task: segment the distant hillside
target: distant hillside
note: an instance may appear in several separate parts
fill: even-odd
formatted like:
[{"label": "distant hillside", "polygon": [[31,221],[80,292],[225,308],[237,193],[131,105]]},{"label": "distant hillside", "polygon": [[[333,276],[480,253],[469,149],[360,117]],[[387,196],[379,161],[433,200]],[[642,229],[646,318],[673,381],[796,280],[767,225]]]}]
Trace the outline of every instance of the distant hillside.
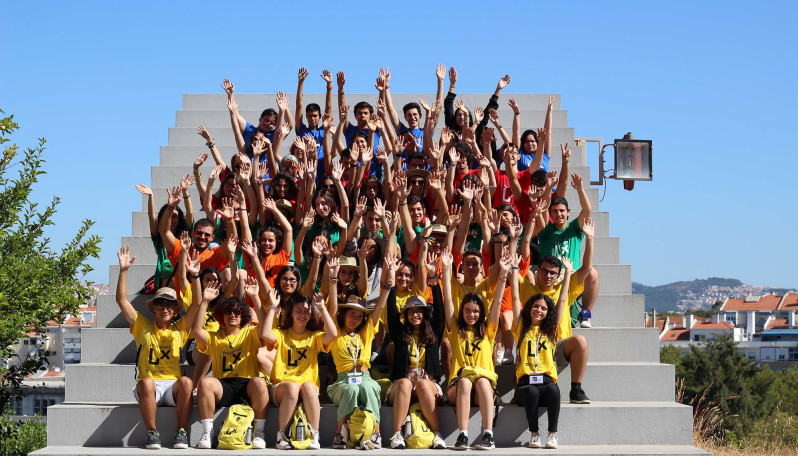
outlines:
[{"label": "distant hillside", "polygon": [[[743,289],[744,285],[741,281],[734,279],[712,277],[707,279],[688,281],[682,281],[659,286],[648,286],[633,282],[632,291],[636,294],[642,294],[646,296],[645,308],[647,312],[654,307],[658,312],[675,311],[681,311],[680,305],[701,308],[710,308],[715,299],[723,299],[729,296],[735,296],[746,293]],[[714,287],[720,287],[725,290],[719,292]]]}]

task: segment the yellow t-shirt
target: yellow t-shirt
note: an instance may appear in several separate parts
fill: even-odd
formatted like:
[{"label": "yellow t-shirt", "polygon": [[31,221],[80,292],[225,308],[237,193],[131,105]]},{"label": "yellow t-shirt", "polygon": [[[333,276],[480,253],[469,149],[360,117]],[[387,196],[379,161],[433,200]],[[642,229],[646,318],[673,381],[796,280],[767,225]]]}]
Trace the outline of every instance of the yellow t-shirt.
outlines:
[{"label": "yellow t-shirt", "polygon": [[[527,301],[536,294],[541,293],[551,298],[555,305],[558,301],[560,293],[562,287],[561,283],[556,284],[551,290],[545,292],[540,291],[538,287],[525,280],[523,277],[519,277],[519,292],[520,304],[522,309]],[[558,334],[560,338],[567,338],[572,336],[571,320],[569,306],[563,310],[558,330]],[[568,306],[583,292],[584,287],[584,283],[579,284],[575,272],[571,276],[569,286],[568,294],[565,305]]]},{"label": "yellow t-shirt", "polygon": [[138,355],[137,359],[138,379],[149,378],[156,380],[176,380],[181,376],[180,363],[180,351],[188,338],[188,331],[185,326],[185,320],[181,319],[171,325],[166,329],[162,330],[158,329],[154,322],[137,312],[135,321],[129,330],[136,342]]},{"label": "yellow t-shirt", "polygon": [[484,301],[484,294],[480,293],[481,288],[484,288],[489,281],[486,279],[478,283],[474,286],[467,286],[458,282],[454,274],[451,279],[451,292],[454,310],[454,318],[456,319],[459,314],[460,305],[464,297],[468,293],[477,293],[482,295]]},{"label": "yellow t-shirt", "polygon": [[540,332],[540,326],[533,326],[529,328],[525,335],[521,335],[521,326],[520,324],[512,330],[515,341],[521,339],[521,343],[518,349],[518,356],[516,368],[516,380],[518,381],[522,376],[534,374],[548,374],[553,380],[555,384],[557,381],[557,368],[554,358],[554,354],[556,346],[556,340],[552,341],[545,335]]},{"label": "yellow t-shirt", "polygon": [[425,358],[426,344],[420,344],[418,341],[418,335],[413,335],[411,343],[408,347],[410,369],[423,368],[425,367]]},{"label": "yellow t-shirt", "polygon": [[253,378],[259,376],[259,370],[256,358],[259,348],[265,345],[258,337],[258,326],[249,326],[241,329],[237,334],[228,336],[223,329],[208,334],[207,347],[201,346],[198,339],[197,348],[202,352],[212,357],[212,370],[214,378]]},{"label": "yellow t-shirt", "polygon": [[[378,329],[378,325],[373,325],[369,315],[366,315],[367,321],[356,335],[350,336],[341,328],[336,325],[339,335],[335,338],[330,347],[330,352],[333,357],[338,372],[350,372],[355,370],[355,366],[354,359],[357,359],[357,365],[370,368],[370,364],[371,348],[374,337]],[[339,308],[339,312],[347,310],[345,308]]]},{"label": "yellow t-shirt", "polygon": [[318,369],[318,356],[320,352],[326,351],[322,341],[325,331],[307,331],[299,335],[289,328],[274,330],[277,340],[275,344],[276,353],[270,379],[273,384],[286,381],[291,381],[301,385],[306,382],[314,382],[319,388]]},{"label": "yellow t-shirt", "polygon": [[[395,301],[397,309],[400,315],[400,319],[404,324],[404,317],[403,310],[408,300],[411,296],[418,295],[424,297],[428,302],[432,302],[432,295],[430,286],[426,288],[426,292],[422,292],[420,288],[417,284],[414,284],[413,288],[405,292],[400,292],[397,287]],[[387,310],[384,310],[380,318],[381,323],[387,327],[388,323],[387,320]]]},{"label": "yellow t-shirt", "polygon": [[[212,312],[208,311],[205,316],[205,321],[203,327],[207,333],[214,332],[220,330],[220,325],[215,319]],[[186,312],[192,304],[192,288],[189,286],[182,294],[183,307]]]},{"label": "yellow t-shirt", "polygon": [[494,371],[493,356],[493,345],[498,325],[492,325],[488,322],[485,337],[479,342],[475,344],[473,331],[470,330],[466,332],[466,339],[462,338],[455,324],[449,334],[449,337],[452,349],[452,356],[450,372],[452,377],[457,376],[460,370],[466,366],[480,367]]}]

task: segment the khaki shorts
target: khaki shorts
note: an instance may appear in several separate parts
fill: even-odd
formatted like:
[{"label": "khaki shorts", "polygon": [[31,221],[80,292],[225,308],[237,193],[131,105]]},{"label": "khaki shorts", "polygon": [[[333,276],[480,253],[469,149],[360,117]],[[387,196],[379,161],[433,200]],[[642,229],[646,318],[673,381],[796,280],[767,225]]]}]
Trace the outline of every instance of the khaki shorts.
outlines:
[{"label": "khaki shorts", "polygon": [[558,371],[562,371],[565,367],[569,366],[570,362],[566,357],[564,350],[564,346],[566,341],[571,338],[565,338],[557,341],[555,350],[554,359],[557,365]]}]

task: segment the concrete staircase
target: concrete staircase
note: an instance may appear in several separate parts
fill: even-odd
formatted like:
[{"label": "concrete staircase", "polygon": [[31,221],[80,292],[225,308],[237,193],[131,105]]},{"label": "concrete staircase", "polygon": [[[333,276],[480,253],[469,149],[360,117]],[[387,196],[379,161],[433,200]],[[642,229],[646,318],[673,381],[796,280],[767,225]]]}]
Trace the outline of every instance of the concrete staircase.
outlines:
[{"label": "concrete staircase", "polygon": [[[609,234],[609,213],[599,211],[598,189],[588,189],[596,225],[596,265],[601,277],[601,290],[592,321],[594,328],[588,330],[576,329],[574,333],[586,336],[589,342],[589,363],[583,386],[593,403],[586,405],[567,404],[570,368],[559,374],[563,401],[558,435],[561,445],[559,450],[529,450],[520,446],[529,439],[524,410],[511,404],[501,407],[495,432],[498,454],[552,453],[557,454],[707,454],[692,446],[692,409],[674,402],[674,366],[659,363],[659,348],[656,330],[643,328],[644,297],[631,294],[631,266],[620,264],[620,239]],[[48,447],[33,453],[38,455],[81,454],[144,454],[145,433],[133,395],[135,350],[132,338],[112,295],[98,297],[98,327],[83,331],[83,362],[67,367],[66,402],[48,409]],[[177,111],[175,127],[169,129],[169,145],[161,147],[161,165],[152,167],[152,182],[157,207],[165,203],[164,191],[190,172],[193,160],[207,150],[194,128],[201,122],[211,133],[223,156],[228,160],[235,150],[224,94],[184,94],[182,110]],[[132,234],[121,239],[138,258],[129,273],[130,292],[139,287],[154,271],[155,254],[150,242],[145,196],[141,207],[132,213]],[[500,104],[500,119],[509,131],[513,117],[505,101],[513,95],[522,108],[523,128],[542,127],[549,94],[504,95]],[[559,169],[562,162],[557,144],[574,141],[574,129],[567,124],[567,112],[561,109],[559,96],[555,96],[553,123],[554,150],[550,162],[551,169]],[[275,105],[273,94],[238,94],[237,99],[243,116],[255,124],[263,108]],[[165,446],[161,453],[224,453],[216,450],[167,450],[175,429],[175,409],[159,408],[158,424]],[[335,423],[335,408],[323,405],[321,429],[322,454],[340,454],[329,448]],[[447,406],[440,408],[441,431],[448,444],[453,445],[457,435],[453,409]],[[499,367],[499,392],[506,403],[512,398],[512,366]],[[572,153],[571,168],[589,182],[589,170],[580,153]],[[267,445],[274,445],[277,410],[270,407],[266,426]],[[386,444],[392,428],[391,407],[383,407],[381,428]],[[433,94],[396,94],[393,99],[398,107],[422,97],[431,102]],[[488,102],[488,94],[460,95],[470,109]],[[474,407],[468,432],[474,441],[480,433],[480,415]],[[192,446],[198,441],[201,431],[195,409],[189,434]],[[364,99],[375,105],[376,94],[347,94],[350,105]],[[579,213],[579,200],[571,188],[567,194],[573,217]],[[109,267],[110,291],[115,291],[119,266]],[[146,297],[130,295],[129,300],[143,313]],[[324,94],[305,94],[305,103],[315,102],[323,106]],[[203,176],[210,174],[213,164],[210,158],[203,167]],[[227,412],[221,409],[216,418],[217,429]],[[379,454],[411,454],[384,448]],[[199,205],[195,186],[190,191],[194,205]],[[285,154],[294,134],[286,140],[281,154]],[[545,414],[541,419],[541,430],[546,428]],[[184,367],[190,377],[190,365]]]}]

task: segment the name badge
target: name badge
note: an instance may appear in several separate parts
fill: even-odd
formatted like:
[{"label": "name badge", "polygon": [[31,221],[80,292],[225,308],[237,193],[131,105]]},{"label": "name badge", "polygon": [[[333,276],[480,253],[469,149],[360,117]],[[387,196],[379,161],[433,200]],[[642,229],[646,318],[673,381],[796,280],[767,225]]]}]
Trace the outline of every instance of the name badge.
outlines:
[{"label": "name badge", "polygon": [[362,384],[363,373],[348,373],[347,376],[347,381],[349,384],[353,384],[357,385]]},{"label": "name badge", "polygon": [[544,384],[543,380],[544,376],[542,375],[530,375],[529,378],[529,384],[537,385],[540,384]]}]

